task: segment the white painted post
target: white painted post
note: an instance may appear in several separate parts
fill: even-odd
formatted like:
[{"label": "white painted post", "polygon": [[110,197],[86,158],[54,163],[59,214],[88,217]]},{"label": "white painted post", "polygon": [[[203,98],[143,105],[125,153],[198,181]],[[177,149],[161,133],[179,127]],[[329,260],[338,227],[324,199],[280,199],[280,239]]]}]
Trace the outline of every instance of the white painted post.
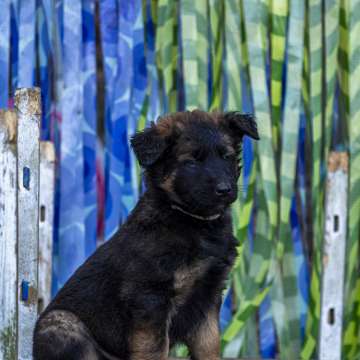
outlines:
[{"label": "white painted post", "polygon": [[343,310],[343,297],[346,241],[347,205],[348,161],[348,155],[344,152],[332,152],[329,157],[328,174],[326,194],[326,205],[325,236],[323,248],[323,268],[322,279],[320,328],[319,355],[320,360],[341,360],[341,349]]},{"label": "white painted post", "polygon": [[41,313],[51,300],[51,286],[52,264],[53,225],[54,209],[54,193],[55,171],[55,153],[54,146],[51,142],[43,141],[40,144],[40,195],[39,234],[39,260],[38,275],[39,286],[38,309],[39,313]]},{"label": "white painted post", "polygon": [[17,304],[17,252],[16,248],[17,242],[17,181],[16,158],[16,116],[15,112],[9,111],[0,111],[0,359],[9,360],[16,359],[16,338],[17,320],[16,316]]},{"label": "white painted post", "polygon": [[38,272],[39,202],[39,144],[41,109],[40,88],[29,89],[23,88],[17,90],[15,94],[15,104],[18,120],[17,144],[18,156],[17,164],[18,174],[18,330],[17,337],[18,359],[25,360],[32,358],[32,339],[34,326],[37,318]]}]

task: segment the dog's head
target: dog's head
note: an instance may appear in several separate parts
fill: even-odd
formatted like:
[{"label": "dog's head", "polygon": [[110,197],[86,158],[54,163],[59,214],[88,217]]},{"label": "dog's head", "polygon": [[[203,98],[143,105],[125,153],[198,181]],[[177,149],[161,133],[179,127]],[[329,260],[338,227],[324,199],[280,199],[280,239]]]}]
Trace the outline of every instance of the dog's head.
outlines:
[{"label": "dog's head", "polygon": [[132,146],[141,166],[145,169],[146,177],[148,186],[166,195],[171,202],[192,213],[206,216],[221,212],[237,198],[237,180],[240,174],[239,158],[241,149],[241,142],[244,134],[258,140],[259,138],[255,121],[252,116],[235,112],[215,113],[209,113],[198,110],[190,112],[178,112],[161,118],[143,131],[134,135],[131,142]]}]

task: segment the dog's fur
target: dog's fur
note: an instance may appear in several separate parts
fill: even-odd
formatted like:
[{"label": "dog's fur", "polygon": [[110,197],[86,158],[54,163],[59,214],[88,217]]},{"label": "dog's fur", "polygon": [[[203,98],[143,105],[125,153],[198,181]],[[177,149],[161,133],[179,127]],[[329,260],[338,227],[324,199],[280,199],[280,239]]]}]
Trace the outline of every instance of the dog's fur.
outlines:
[{"label": "dog's fur", "polygon": [[189,348],[193,360],[219,360],[219,337],[218,316],[223,286],[236,254],[229,206],[237,198],[237,181],[240,173],[239,156],[243,134],[258,139],[256,124],[252,117],[234,112],[224,113],[209,113],[197,111],[169,114],[132,138],[132,146],[141,165],[145,170],[146,191],[125,223],[115,235],[95,252],[74,274],[39,318],[34,335],[34,360],[75,359],[163,360],[168,358],[169,348],[177,343],[185,343]]}]

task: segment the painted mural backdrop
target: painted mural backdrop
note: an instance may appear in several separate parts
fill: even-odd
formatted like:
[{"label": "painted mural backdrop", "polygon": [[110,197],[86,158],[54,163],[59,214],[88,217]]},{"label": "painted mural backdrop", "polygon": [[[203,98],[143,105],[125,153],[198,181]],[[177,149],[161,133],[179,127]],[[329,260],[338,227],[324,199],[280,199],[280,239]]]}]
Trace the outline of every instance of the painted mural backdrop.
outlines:
[{"label": "painted mural backdrop", "polygon": [[17,87],[41,86],[43,105],[42,138],[55,141],[57,156],[57,177],[53,285],[54,293],[98,245],[109,238],[127,217],[142,190],[141,174],[129,145],[129,136],[165,112],[194,108],[237,110],[256,113],[261,139],[256,145],[245,139],[240,197],[234,207],[234,229],[239,242],[239,256],[225,295],[221,315],[224,354],[228,356],[252,356],[311,359],[316,357],[320,302],[321,251],[323,235],[326,164],[329,150],[348,151],[350,156],[349,211],[343,344],[343,359],[360,359],[360,286],[359,263],[360,181],[360,0],[131,0],[1,0],[0,25],[0,108],[12,107],[12,96]]}]

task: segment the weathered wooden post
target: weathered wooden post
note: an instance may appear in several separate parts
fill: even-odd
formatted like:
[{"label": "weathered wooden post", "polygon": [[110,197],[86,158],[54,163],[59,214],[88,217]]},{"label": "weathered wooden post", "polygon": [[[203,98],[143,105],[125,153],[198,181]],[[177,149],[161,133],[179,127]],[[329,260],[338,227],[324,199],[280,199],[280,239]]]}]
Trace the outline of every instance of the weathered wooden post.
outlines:
[{"label": "weathered wooden post", "polygon": [[55,152],[53,143],[46,141],[40,143],[40,203],[39,226],[39,259],[38,276],[39,285],[38,308],[39,313],[47,306],[51,298],[51,286],[52,264],[53,216],[54,218],[54,196],[55,174]]},{"label": "weathered wooden post", "polygon": [[18,208],[18,312],[17,344],[18,359],[32,359],[32,333],[37,317],[38,272],[39,202],[39,143],[41,110],[40,89],[36,88],[30,89],[23,88],[16,91],[15,96],[15,105],[18,120],[17,145],[18,196],[17,204]]},{"label": "weathered wooden post", "polygon": [[334,152],[329,155],[328,177],[327,181],[326,202],[325,236],[323,250],[323,266],[321,300],[321,312],[320,329],[319,356],[320,360],[341,360],[341,349],[343,310],[343,300],[345,257],[347,213],[347,195],[348,173],[348,155],[344,152]]},{"label": "weathered wooden post", "polygon": [[17,303],[17,197],[17,181],[16,158],[16,116],[15,112],[9,111],[0,111],[0,359],[9,360],[16,359]]}]

